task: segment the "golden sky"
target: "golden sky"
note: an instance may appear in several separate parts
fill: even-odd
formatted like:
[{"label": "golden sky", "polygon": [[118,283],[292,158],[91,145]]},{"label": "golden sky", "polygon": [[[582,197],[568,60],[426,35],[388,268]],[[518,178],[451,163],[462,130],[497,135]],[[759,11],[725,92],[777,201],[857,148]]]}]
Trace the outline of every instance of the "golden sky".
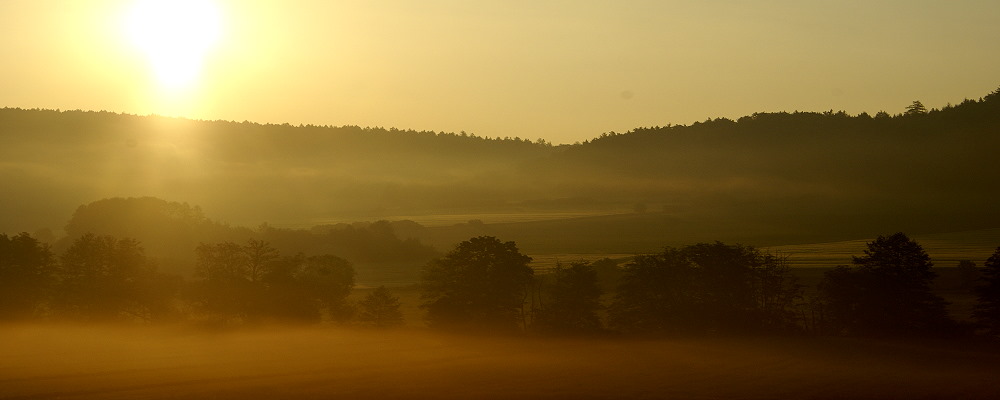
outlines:
[{"label": "golden sky", "polygon": [[797,0],[725,1],[523,1],[519,0],[321,1],[188,1],[191,12],[178,15],[166,8],[124,0],[53,1],[49,0],[0,0],[0,107],[102,110],[144,115],[152,113],[193,118],[299,124],[379,126],[518,137],[568,143],[641,126],[688,124],[711,117],[738,117],[760,111],[795,111],[899,112],[914,99],[934,108],[984,95],[1000,86],[1000,2],[995,0],[823,1]]}]

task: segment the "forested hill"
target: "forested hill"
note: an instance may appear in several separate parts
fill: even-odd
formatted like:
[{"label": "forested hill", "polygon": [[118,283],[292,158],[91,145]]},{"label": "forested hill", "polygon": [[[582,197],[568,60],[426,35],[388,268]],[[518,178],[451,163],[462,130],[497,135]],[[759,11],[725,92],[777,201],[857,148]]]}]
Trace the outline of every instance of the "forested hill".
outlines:
[{"label": "forested hill", "polygon": [[793,214],[816,219],[830,214],[899,221],[917,218],[960,219],[995,225],[999,222],[993,205],[1000,191],[1000,169],[996,164],[996,150],[1000,144],[1000,89],[979,100],[967,100],[958,105],[928,110],[915,103],[905,113],[850,116],[843,112],[759,113],[736,120],[716,119],[690,125],[638,129],[622,134],[609,133],[525,168],[543,174],[534,178],[543,181],[574,174],[580,191],[596,187],[630,193],[634,201],[680,213],[697,210],[701,206],[711,207],[711,213],[756,213]]},{"label": "forested hill", "polygon": [[32,230],[40,225],[58,229],[76,206],[102,198],[152,196],[200,204],[210,213],[234,224],[302,220],[320,217],[363,216],[400,211],[419,212],[441,208],[466,208],[495,202],[493,183],[478,184],[481,176],[530,159],[536,159],[552,152],[555,148],[541,140],[534,142],[521,138],[486,139],[476,135],[376,128],[300,126],[190,120],[152,116],[125,115],[105,112],[0,109],[0,183],[5,189],[0,195],[5,211],[0,217],[0,231]]},{"label": "forested hill", "polygon": [[102,198],[151,196],[198,205],[218,220],[252,226],[262,222],[305,225],[321,220],[371,220],[402,215],[585,212],[610,214],[633,210],[641,213],[631,224],[678,221],[677,226],[710,226],[733,230],[778,229],[790,235],[832,231],[865,235],[894,230],[904,223],[926,232],[1000,226],[1000,212],[994,202],[1000,192],[1000,168],[995,167],[995,149],[1000,148],[1000,91],[980,99],[929,111],[914,103],[904,113],[851,116],[841,112],[759,113],[736,120],[716,119],[690,125],[638,129],[622,134],[610,133],[578,145],[557,146],[520,139],[487,139],[468,135],[375,128],[298,126],[191,120],[101,112],[0,109],[0,205],[0,232],[32,231],[40,227],[60,229],[76,207]]}]

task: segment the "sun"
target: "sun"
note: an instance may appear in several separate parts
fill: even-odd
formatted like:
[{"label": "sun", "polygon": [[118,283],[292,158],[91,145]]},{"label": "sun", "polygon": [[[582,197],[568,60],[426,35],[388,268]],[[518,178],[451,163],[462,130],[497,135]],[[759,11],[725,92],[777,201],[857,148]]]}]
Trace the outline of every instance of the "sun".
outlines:
[{"label": "sun", "polygon": [[126,35],[137,48],[144,53],[159,84],[166,89],[177,90],[189,87],[198,80],[205,57],[217,43],[221,35],[221,17],[218,7],[209,0],[139,0],[126,13],[124,18]]}]

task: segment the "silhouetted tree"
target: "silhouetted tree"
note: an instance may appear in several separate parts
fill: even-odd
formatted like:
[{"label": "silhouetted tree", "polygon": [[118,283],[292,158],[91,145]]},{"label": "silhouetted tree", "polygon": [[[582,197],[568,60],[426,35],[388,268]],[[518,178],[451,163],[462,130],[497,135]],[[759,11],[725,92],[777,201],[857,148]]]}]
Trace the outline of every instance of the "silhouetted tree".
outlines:
[{"label": "silhouetted tree", "polygon": [[600,300],[602,293],[599,284],[596,270],[590,263],[571,263],[568,269],[559,264],[554,272],[554,282],[548,290],[547,301],[535,317],[534,324],[540,331],[560,333],[584,333],[600,331],[602,327],[598,312],[602,307]]},{"label": "silhouetted tree", "polygon": [[249,280],[248,261],[243,247],[235,243],[229,242],[210,244],[200,244],[195,250],[197,262],[196,267],[196,275],[210,281],[226,281]]},{"label": "silhouetted tree", "polygon": [[257,288],[254,292],[258,296],[251,300],[251,309],[255,314],[253,318],[277,320],[283,322],[319,322],[322,318],[321,306],[311,290],[306,290],[297,278],[305,261],[305,257],[300,254],[293,256],[281,256],[274,253],[277,257],[268,263],[267,272],[257,281],[249,284]]},{"label": "silhouetted tree", "polygon": [[251,239],[245,246],[229,242],[199,245],[196,249],[198,276],[203,277],[198,294],[198,302],[207,312],[223,322],[242,322],[272,319],[306,321],[319,321],[324,310],[334,321],[343,321],[351,317],[353,309],[345,300],[354,286],[354,268],[348,261],[332,255],[282,257],[278,251],[265,242]]},{"label": "silhouetted tree", "polygon": [[701,332],[724,331],[733,332],[793,329],[795,315],[792,308],[794,300],[800,296],[801,290],[783,259],[749,246],[732,245],[716,242],[691,245],[681,248],[668,248],[661,254],[636,257],[634,261],[627,265],[610,311],[610,321],[613,327],[626,332]]},{"label": "silhouetted tree", "polygon": [[164,241],[181,241],[186,244],[199,229],[214,223],[205,217],[201,209],[184,203],[172,202],[152,197],[141,197],[139,198],[112,198],[95,201],[78,207],[66,225],[66,231],[70,237],[78,237],[90,232],[123,237],[132,237],[137,234],[147,234]]},{"label": "silhouetted tree", "polygon": [[700,301],[699,289],[695,285],[695,266],[679,248],[666,248],[661,254],[636,256],[632,262],[626,264],[613,302],[609,308],[609,324],[612,328],[628,333],[658,333],[677,332],[684,329],[690,329],[699,312],[698,305]]},{"label": "silhouetted tree", "polygon": [[246,229],[226,226],[206,218],[199,207],[150,197],[134,198],[115,198],[103,199],[79,206],[65,226],[67,236],[53,245],[56,250],[64,250],[74,240],[87,233],[132,238],[143,243],[146,256],[157,260],[161,268],[181,274],[190,274],[194,260],[190,251],[201,242],[212,242],[247,237],[250,233]]},{"label": "silhouetted tree", "polygon": [[432,327],[511,330],[516,328],[519,318],[524,318],[524,305],[527,287],[533,280],[533,271],[528,265],[531,258],[519,252],[514,242],[503,242],[491,236],[481,236],[462,242],[453,250],[441,258],[432,261],[424,267],[422,279],[423,289],[422,297],[424,301],[421,307],[427,310],[427,320]]},{"label": "silhouetted tree", "polygon": [[853,258],[854,268],[842,266],[826,273],[824,279],[819,288],[826,307],[828,319],[832,329],[841,332],[867,334],[919,334],[942,333],[953,328],[953,322],[947,314],[945,301],[931,292],[930,284],[936,275],[931,269],[933,265],[921,246],[901,232],[888,236],[879,236],[874,242],[869,242],[864,256]]},{"label": "silhouetted tree", "polygon": [[256,282],[269,272],[272,262],[278,259],[278,250],[273,248],[266,242],[260,240],[250,239],[247,244],[243,249],[246,261],[246,270],[248,279],[252,282]]},{"label": "silhouetted tree", "polygon": [[301,267],[295,275],[296,283],[322,306],[326,309],[329,316],[333,321],[342,322],[353,316],[355,309],[345,300],[354,287],[355,270],[350,262],[342,258],[331,255],[321,255],[306,258]]},{"label": "silhouetted tree", "polygon": [[[246,247],[230,242],[210,244],[201,244],[195,249],[196,259],[196,276],[201,277],[197,292],[197,302],[204,310],[218,320],[226,323],[235,322],[244,322],[261,317],[264,308],[269,308],[263,283],[258,281],[262,274],[263,265],[253,266],[259,270],[254,272],[251,266],[251,252],[255,251],[252,240]],[[274,255],[273,251],[257,246],[256,251],[260,254]],[[260,262],[260,258],[254,262]]]},{"label": "silhouetted tree", "polygon": [[982,284],[976,287],[977,302],[973,312],[973,316],[977,323],[988,331],[991,335],[1000,335],[1000,247],[998,247],[994,253],[986,261],[981,280]]},{"label": "silhouetted tree", "polygon": [[159,299],[148,297],[155,275],[155,269],[145,256],[139,242],[133,239],[118,239],[112,236],[101,236],[86,234],[77,239],[62,255],[58,270],[59,282],[54,294],[52,306],[58,314],[70,317],[92,320],[136,319],[147,320],[151,318]]},{"label": "silhouetted tree", "polygon": [[783,330],[792,328],[796,321],[795,303],[802,298],[802,288],[797,279],[791,272],[791,268],[784,257],[777,254],[763,253],[751,248],[751,253],[756,253],[752,265],[751,281],[754,307],[760,320],[751,324],[771,329]]},{"label": "silhouetted tree", "polygon": [[917,115],[926,114],[927,110],[925,106],[918,100],[913,102],[911,105],[907,106],[905,113],[907,115]]},{"label": "silhouetted tree", "polygon": [[5,234],[0,234],[0,320],[21,319],[36,316],[36,312],[43,301],[53,281],[54,258],[48,247],[26,233],[21,233],[10,238]]},{"label": "silhouetted tree", "polygon": [[358,303],[359,309],[358,320],[364,325],[381,328],[386,328],[401,325],[403,322],[403,316],[400,310],[400,302],[398,297],[393,295],[385,286],[379,286]]}]

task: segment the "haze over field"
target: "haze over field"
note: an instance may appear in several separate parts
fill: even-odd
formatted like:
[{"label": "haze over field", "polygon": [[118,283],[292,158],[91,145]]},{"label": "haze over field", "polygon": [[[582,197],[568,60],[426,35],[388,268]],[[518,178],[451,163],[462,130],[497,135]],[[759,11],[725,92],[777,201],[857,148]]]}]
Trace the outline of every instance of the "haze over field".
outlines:
[{"label": "haze over field", "polygon": [[972,348],[928,348],[909,343],[865,342],[850,340],[827,340],[817,343],[793,338],[773,339],[698,338],[656,341],[562,340],[466,337],[415,331],[387,332],[340,330],[257,329],[244,332],[202,332],[174,329],[55,326],[18,328],[0,327],[6,346],[0,348],[0,357],[18,366],[3,371],[0,397],[89,399],[170,398],[257,399],[281,397],[308,398],[418,398],[457,399],[480,398],[578,399],[621,398],[734,398],[757,399],[788,398],[839,399],[954,397],[988,400],[1000,389],[996,381],[998,354],[977,354]]},{"label": "haze over field", "polygon": [[843,2],[759,1],[480,1],[0,0],[0,391],[0,398],[965,398],[995,398],[1000,391],[1000,175],[1000,80],[1000,3],[988,0]]},{"label": "haze over field", "polygon": [[285,228],[308,228],[329,221],[358,221],[453,218],[452,223],[428,224],[433,232],[461,221],[456,235],[428,235],[423,231],[410,233],[443,249],[474,234],[497,234],[522,242],[534,251],[623,253],[649,251],[663,245],[708,240],[724,240],[771,245],[863,239],[894,229],[917,233],[937,233],[995,228],[1000,222],[994,203],[1000,171],[992,167],[992,150],[1000,145],[995,126],[1000,123],[1000,95],[993,93],[949,107],[904,114],[852,115],[841,112],[756,113],[735,120],[719,119],[683,126],[640,128],[621,134],[605,134],[581,144],[558,146],[518,139],[487,139],[464,134],[372,128],[275,125],[146,117],[98,112],[0,109],[4,164],[0,168],[0,178],[10,190],[0,195],[9,211],[0,218],[0,230],[11,232],[49,229],[58,234],[77,206],[105,198],[151,196],[201,207],[215,220],[253,228],[262,223]]}]

